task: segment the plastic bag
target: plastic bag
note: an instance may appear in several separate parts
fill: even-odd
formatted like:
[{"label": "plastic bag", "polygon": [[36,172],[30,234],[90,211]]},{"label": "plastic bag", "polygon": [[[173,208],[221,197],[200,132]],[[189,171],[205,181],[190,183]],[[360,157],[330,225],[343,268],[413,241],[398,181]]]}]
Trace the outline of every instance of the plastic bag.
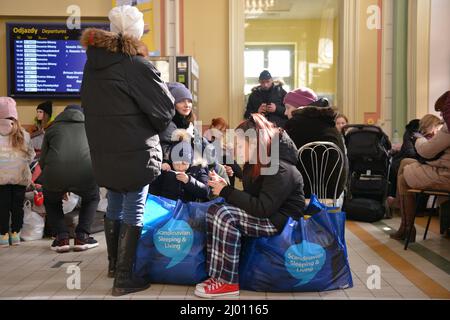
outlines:
[{"label": "plastic bag", "polygon": [[70,193],[68,197],[68,200],[63,200],[63,210],[64,214],[66,214],[72,212],[76,207],[80,199],[81,198],[77,195],[73,193]]},{"label": "plastic bag", "polygon": [[24,214],[23,225],[20,234],[21,239],[25,241],[30,241],[42,239],[44,231],[45,219],[39,214],[31,210],[32,207],[31,202],[27,200],[24,204]]},{"label": "plastic bag", "polygon": [[345,213],[321,205],[313,195],[310,204],[306,211],[313,216],[302,218],[297,222],[290,218],[281,234],[272,237],[246,238],[241,251],[240,270],[240,287],[245,290],[283,292],[325,291],[329,290],[349,288],[353,285],[345,241]]},{"label": "plastic bag", "polygon": [[224,202],[222,197],[205,203],[174,201],[161,197],[149,195],[146,204],[144,216],[144,224],[136,255],[135,274],[154,283],[161,283],[185,285],[192,285],[207,279],[206,266],[206,211],[212,204]]},{"label": "plastic bag", "polygon": [[100,188],[100,200],[97,209],[97,211],[101,212],[105,212],[106,214],[107,210],[108,203],[107,196],[107,190],[104,188]]}]

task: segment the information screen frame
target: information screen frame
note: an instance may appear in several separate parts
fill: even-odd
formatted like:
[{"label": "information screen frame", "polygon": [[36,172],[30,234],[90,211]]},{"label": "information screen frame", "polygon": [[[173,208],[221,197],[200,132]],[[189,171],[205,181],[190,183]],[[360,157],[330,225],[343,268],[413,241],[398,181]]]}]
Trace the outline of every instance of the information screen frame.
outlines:
[{"label": "information screen frame", "polygon": [[[7,95],[15,99],[80,99],[80,92],[51,92],[47,91],[41,92],[20,92],[17,90],[16,79],[16,65],[15,58],[16,52],[12,52],[15,51],[14,42],[18,37],[13,36],[12,29],[15,28],[24,28],[22,36],[24,40],[39,40],[37,39],[30,39],[30,34],[24,31],[32,29],[42,30],[46,28],[51,30],[55,29],[66,30],[65,34],[48,34],[48,40],[79,40],[80,37],[83,30],[91,27],[109,30],[109,24],[100,22],[86,23],[81,23],[81,29],[68,29],[65,23],[61,22],[47,23],[17,22],[6,22],[6,36],[7,82]],[[61,38],[68,35],[68,39]]]}]

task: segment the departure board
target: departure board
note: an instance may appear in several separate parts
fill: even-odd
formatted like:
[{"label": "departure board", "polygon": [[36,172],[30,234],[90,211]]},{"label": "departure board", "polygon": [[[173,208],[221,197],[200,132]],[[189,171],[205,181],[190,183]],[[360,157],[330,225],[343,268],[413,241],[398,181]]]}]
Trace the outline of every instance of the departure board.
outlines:
[{"label": "departure board", "polygon": [[17,24],[7,23],[8,44],[8,95],[15,98],[36,98],[41,97],[60,98],[79,98],[84,66],[86,61],[86,53],[79,40],[83,29],[89,27],[99,27],[107,30],[107,24],[83,25],[81,29],[68,29],[65,24]]}]

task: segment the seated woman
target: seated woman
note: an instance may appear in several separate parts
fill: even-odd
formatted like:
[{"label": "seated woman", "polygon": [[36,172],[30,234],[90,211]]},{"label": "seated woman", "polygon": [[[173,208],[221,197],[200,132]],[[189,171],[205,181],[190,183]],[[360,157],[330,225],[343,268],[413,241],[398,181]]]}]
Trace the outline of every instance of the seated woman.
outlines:
[{"label": "seated woman", "polygon": [[201,150],[203,157],[207,162],[209,168],[214,168],[215,171],[228,182],[230,182],[224,167],[216,160],[216,151],[213,146],[199,132],[195,126],[196,118],[193,108],[193,98],[191,92],[181,83],[166,83],[174,99],[175,107],[175,114],[172,120],[164,131],[159,134],[160,142],[163,154],[163,160],[162,169],[170,170],[170,166],[168,163],[168,154],[173,143],[172,136],[174,131],[178,129],[184,129],[191,135],[191,145],[194,150]]},{"label": "seated woman", "polygon": [[423,117],[421,120],[415,119],[409,122],[405,129],[405,132],[403,138],[403,142],[400,151],[394,154],[391,167],[390,176],[390,187],[389,196],[387,200],[389,206],[394,208],[400,206],[397,197],[396,199],[397,181],[398,173],[401,161],[407,158],[420,160],[420,158],[415,148],[415,143],[418,137],[417,133],[419,133],[423,136],[427,137],[435,135],[442,125],[442,120],[436,116],[430,114]]},{"label": "seated woman", "polygon": [[162,170],[161,174],[150,186],[149,192],[152,194],[174,200],[181,200],[184,202],[207,201],[209,193],[208,180],[208,173],[207,166],[193,161],[195,161],[192,148],[190,142],[190,136],[185,130],[179,129],[174,132],[175,139],[179,137],[180,141],[172,146],[169,157],[170,162],[167,165],[171,165],[170,170],[166,168]]},{"label": "seated woman", "polygon": [[421,161],[414,159],[404,159],[400,165],[397,181],[397,194],[400,202],[401,222],[399,229],[396,233],[391,235],[391,239],[404,240],[407,235],[407,231],[412,227],[412,231],[410,241],[414,243],[416,235],[416,231],[413,225],[414,217],[416,210],[416,195],[406,192],[410,189],[426,189],[446,191],[450,191],[450,134],[448,129],[450,126],[450,91],[440,98],[436,104],[436,111],[442,111],[445,123],[443,127],[435,134],[431,133],[426,137],[419,137],[415,143],[415,147],[419,156],[423,158]]},{"label": "seated woman", "polygon": [[[305,203],[303,193],[303,179],[296,167],[297,159],[297,150],[294,144],[287,134],[269,122],[262,114],[252,114],[249,119],[237,127],[247,135],[237,135],[235,148],[245,163],[243,173],[243,191],[238,190],[226,184],[224,180],[214,173],[210,173],[210,185],[214,194],[225,198],[226,204],[214,205],[209,208],[207,214],[207,267],[210,279],[196,286],[195,294],[201,297],[214,297],[239,294],[238,274],[241,237],[260,237],[271,236],[281,233],[290,216],[297,220],[302,216]],[[279,154],[270,154],[269,165],[264,166],[261,157],[260,148],[268,148],[263,150],[271,150],[271,146],[274,141],[278,142],[273,147],[279,146]],[[255,138],[249,138],[247,134],[252,132],[256,133]],[[269,175],[268,169],[276,169]]]},{"label": "seated woman", "polygon": [[[338,146],[345,156],[346,152],[342,135],[337,131],[335,121],[337,114],[332,107],[329,107],[328,100],[318,98],[314,91],[308,88],[301,88],[288,93],[285,98],[284,102],[286,106],[286,114],[289,119],[285,127],[286,131],[299,149],[308,143],[319,141],[331,142]],[[341,177],[338,177],[338,170],[335,171],[336,174],[330,179],[328,186],[335,186],[339,180],[337,192],[338,197],[343,193],[346,183],[348,168],[346,157],[344,157],[346,162]],[[305,187],[304,190],[306,199],[311,197],[311,188],[308,179],[304,178]],[[331,200],[334,196],[334,188],[329,187],[327,193],[327,198]],[[310,168],[309,159],[304,159],[305,168]],[[305,178],[305,173],[303,168],[299,166],[299,169]],[[335,163],[330,158],[329,165],[333,167]]]},{"label": "seated woman", "polygon": [[218,141],[221,146],[222,150],[222,163],[230,182],[230,185],[234,187],[236,178],[242,181],[242,169],[237,163],[232,157],[232,149],[226,142],[226,130],[228,129],[228,125],[222,117],[213,119],[209,128],[204,134],[204,138],[208,140],[209,143],[213,143]]}]

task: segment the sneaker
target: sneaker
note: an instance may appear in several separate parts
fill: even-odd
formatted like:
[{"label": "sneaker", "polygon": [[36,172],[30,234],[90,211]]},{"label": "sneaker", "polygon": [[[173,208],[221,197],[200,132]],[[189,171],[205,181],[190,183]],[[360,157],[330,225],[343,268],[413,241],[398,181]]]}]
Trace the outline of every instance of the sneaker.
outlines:
[{"label": "sneaker", "polygon": [[217,279],[211,278],[210,278],[205,281],[196,285],[196,289],[199,289],[209,285],[217,281],[215,280]]},{"label": "sneaker", "polygon": [[21,241],[20,240],[20,235],[16,232],[14,232],[10,234],[10,239],[12,247],[13,246],[17,246],[19,245]]},{"label": "sneaker", "polygon": [[85,251],[92,248],[96,247],[99,245],[97,241],[92,237],[86,236],[88,235],[83,236],[79,236],[77,235],[74,241],[75,246],[74,247],[74,251]]},{"label": "sneaker", "polygon": [[68,238],[62,239],[60,239],[56,238],[53,242],[51,246],[51,250],[55,251],[59,253],[63,253],[71,251],[70,250],[70,245],[69,240]]},{"label": "sneaker", "polygon": [[204,298],[212,298],[224,296],[239,296],[239,284],[228,284],[223,282],[219,280],[212,280],[208,285],[198,288],[196,286],[195,295]]},{"label": "sneaker", "polygon": [[10,243],[9,242],[9,233],[7,233],[3,235],[0,235],[0,247],[3,248],[9,247]]}]

